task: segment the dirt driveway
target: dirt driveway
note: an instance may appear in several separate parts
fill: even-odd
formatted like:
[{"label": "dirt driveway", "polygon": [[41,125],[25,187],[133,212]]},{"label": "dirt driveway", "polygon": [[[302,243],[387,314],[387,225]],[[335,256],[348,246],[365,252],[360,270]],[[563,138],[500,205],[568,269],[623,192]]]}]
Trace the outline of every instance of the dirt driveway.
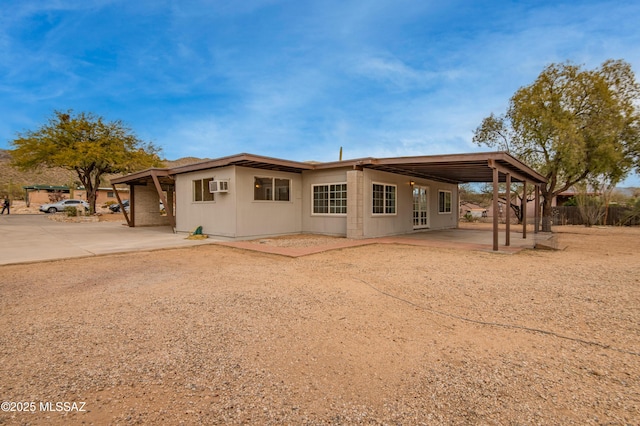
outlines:
[{"label": "dirt driveway", "polygon": [[3,410],[21,407],[33,412],[1,411],[0,424],[543,424],[640,424],[640,229],[563,227],[556,230],[567,249],[561,252],[525,251],[511,255],[440,248],[393,245],[372,245],[322,253],[294,259],[213,245],[25,265],[0,266],[0,393],[3,401],[28,402],[3,406]]}]

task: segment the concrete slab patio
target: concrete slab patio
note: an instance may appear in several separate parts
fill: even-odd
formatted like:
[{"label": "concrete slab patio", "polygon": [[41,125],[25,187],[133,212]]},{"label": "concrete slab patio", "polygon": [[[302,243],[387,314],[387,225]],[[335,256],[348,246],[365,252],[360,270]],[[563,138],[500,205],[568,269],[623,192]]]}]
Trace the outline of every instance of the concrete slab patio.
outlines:
[{"label": "concrete slab patio", "polygon": [[[474,228],[463,228],[443,230],[425,231],[404,235],[357,240],[338,237],[324,240],[320,244],[303,247],[291,247],[281,246],[272,243],[279,238],[269,238],[250,241],[235,241],[219,242],[218,244],[242,249],[293,257],[305,256],[329,250],[333,250],[372,244],[401,244],[408,245],[494,252],[492,244],[492,228],[479,226]],[[522,233],[516,232],[510,232],[511,246],[504,246],[505,230],[499,232],[500,246],[498,253],[516,253],[525,249],[532,249],[540,245],[553,246],[553,235],[546,233],[530,233],[526,239],[522,237]]]}]

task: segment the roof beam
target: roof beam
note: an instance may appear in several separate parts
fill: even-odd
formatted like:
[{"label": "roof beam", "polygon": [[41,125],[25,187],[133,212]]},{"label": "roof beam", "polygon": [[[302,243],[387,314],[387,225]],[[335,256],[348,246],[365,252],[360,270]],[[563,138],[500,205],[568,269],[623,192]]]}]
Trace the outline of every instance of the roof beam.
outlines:
[{"label": "roof beam", "polygon": [[493,159],[488,159],[488,167],[492,169],[496,169],[500,172],[505,175],[509,175],[513,177],[522,182],[530,181],[530,179],[520,173],[509,168],[507,168],[499,164]]}]

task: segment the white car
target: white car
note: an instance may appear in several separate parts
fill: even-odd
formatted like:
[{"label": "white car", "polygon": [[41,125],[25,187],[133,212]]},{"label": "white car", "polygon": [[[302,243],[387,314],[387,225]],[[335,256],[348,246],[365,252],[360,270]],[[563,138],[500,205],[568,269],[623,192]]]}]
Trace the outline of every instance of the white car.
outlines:
[{"label": "white car", "polygon": [[55,213],[64,211],[66,207],[73,207],[77,208],[82,205],[87,212],[89,209],[89,205],[86,201],[73,199],[68,199],[66,200],[62,200],[55,203],[45,204],[40,206],[39,210],[46,213]]}]

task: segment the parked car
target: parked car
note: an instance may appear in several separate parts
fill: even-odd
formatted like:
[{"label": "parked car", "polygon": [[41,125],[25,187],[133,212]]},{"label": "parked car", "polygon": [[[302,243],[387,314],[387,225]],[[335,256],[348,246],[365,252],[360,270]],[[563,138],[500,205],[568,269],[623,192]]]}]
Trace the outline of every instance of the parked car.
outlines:
[{"label": "parked car", "polygon": [[[110,204],[109,208],[113,213],[117,213],[121,211],[120,203]],[[129,204],[129,200],[123,200],[123,204],[125,208],[125,209],[128,213]]]},{"label": "parked car", "polygon": [[65,199],[67,200],[62,200],[55,203],[44,204],[40,206],[39,210],[46,213],[55,213],[64,211],[68,207],[73,207],[77,208],[80,206],[84,207],[85,211],[89,211],[89,205],[86,201],[74,199]]}]

